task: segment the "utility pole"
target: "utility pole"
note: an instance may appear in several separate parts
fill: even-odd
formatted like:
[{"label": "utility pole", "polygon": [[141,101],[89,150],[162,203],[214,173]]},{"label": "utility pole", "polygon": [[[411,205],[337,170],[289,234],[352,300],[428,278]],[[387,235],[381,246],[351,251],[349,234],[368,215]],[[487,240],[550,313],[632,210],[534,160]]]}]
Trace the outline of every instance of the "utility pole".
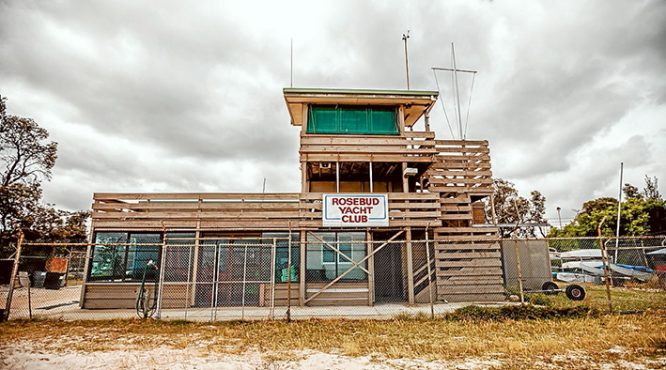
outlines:
[{"label": "utility pole", "polygon": [[410,32],[408,29],[406,33],[402,35],[402,39],[404,42],[405,60],[406,72],[406,76],[407,90],[410,90],[410,80],[409,73],[408,52],[408,48],[407,44],[410,37]]},{"label": "utility pole", "polygon": [[561,212],[561,207],[558,206],[556,209],[557,209],[558,216],[560,229],[562,229],[562,225]]}]

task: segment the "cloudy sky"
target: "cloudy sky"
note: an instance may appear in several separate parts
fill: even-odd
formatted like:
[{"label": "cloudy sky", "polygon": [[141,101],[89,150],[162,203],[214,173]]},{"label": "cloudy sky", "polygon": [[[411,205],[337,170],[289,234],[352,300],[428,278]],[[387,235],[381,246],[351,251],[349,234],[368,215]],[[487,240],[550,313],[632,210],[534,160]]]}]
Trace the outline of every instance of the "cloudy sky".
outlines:
[{"label": "cloudy sky", "polygon": [[[298,129],[291,126],[280,90],[290,82],[290,38],[294,44],[294,87],[405,88],[403,34],[409,28],[411,83],[413,89],[437,89],[431,66],[451,66],[450,43],[455,42],[458,67],[478,70],[471,101],[467,138],[490,140],[495,175],[515,182],[524,194],[536,188],[547,196],[548,217],[555,218],[558,205],[566,221],[584,200],[601,196],[617,196],[620,161],[625,161],[625,180],[641,186],[644,173],[661,178],[661,193],[666,192],[666,7],[665,1],[387,1],[239,1],[235,2],[99,1],[0,1],[0,94],[9,98],[9,113],[35,118],[59,144],[59,157],[51,182],[45,185],[45,200],[68,209],[89,208],[93,192],[214,191],[261,191],[263,178],[267,177],[267,191],[299,191]],[[450,74],[438,73],[444,107],[451,117],[454,109]],[[433,113],[432,124],[440,137],[451,137],[441,105]],[[471,80],[468,75],[460,75],[463,118],[468,110]]]}]

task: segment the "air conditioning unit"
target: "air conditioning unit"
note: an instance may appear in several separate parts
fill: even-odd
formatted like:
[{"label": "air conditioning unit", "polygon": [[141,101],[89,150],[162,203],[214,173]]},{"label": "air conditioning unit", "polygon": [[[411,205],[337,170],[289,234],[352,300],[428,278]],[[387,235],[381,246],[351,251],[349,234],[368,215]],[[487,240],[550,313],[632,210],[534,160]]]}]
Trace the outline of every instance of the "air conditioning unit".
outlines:
[{"label": "air conditioning unit", "polygon": [[416,168],[412,168],[408,167],[404,169],[403,176],[405,177],[409,177],[414,176],[418,174],[418,169]]}]

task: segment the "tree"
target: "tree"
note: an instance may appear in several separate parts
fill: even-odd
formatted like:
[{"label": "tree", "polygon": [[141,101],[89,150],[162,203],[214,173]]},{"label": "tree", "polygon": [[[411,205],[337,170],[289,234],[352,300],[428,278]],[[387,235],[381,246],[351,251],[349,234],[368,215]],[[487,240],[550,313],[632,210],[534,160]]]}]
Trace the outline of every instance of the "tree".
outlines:
[{"label": "tree", "polygon": [[623,190],[624,196],[627,199],[638,198],[642,198],[642,195],[637,187],[632,185],[633,184],[625,183],[622,189]]},{"label": "tree", "polygon": [[645,174],[645,186],[643,190],[643,194],[646,199],[659,200],[663,200],[663,199],[658,189],[658,179],[656,176],[651,178]]},{"label": "tree", "polygon": [[[666,232],[666,204],[661,197],[657,189],[657,178],[645,177],[646,184],[642,194],[635,185],[625,184],[623,188],[625,200],[622,204],[620,218],[620,235],[627,236],[635,236]],[[607,217],[602,227],[602,236],[615,236],[617,224],[617,210],[618,202],[616,198],[604,197],[585,202],[582,209],[576,216],[573,222],[561,229],[551,229],[550,236],[555,237],[560,236],[564,237],[595,236],[599,235],[597,229],[602,219]]]},{"label": "tree", "polygon": [[[494,206],[494,212],[497,219],[497,223],[515,225],[534,224],[530,226],[521,226],[517,229],[517,233],[521,236],[526,237],[535,237],[537,229],[541,235],[545,236],[541,227],[535,225],[546,225],[545,212],[545,198],[540,192],[535,190],[531,192],[529,199],[520,196],[514,184],[501,178],[493,179],[493,204],[486,202],[486,215],[492,215]],[[501,228],[500,232],[503,237],[507,237],[511,235],[513,228]]]},{"label": "tree", "polygon": [[50,140],[48,131],[40,126],[32,119],[7,114],[6,98],[0,96],[0,247],[5,247],[16,238],[16,232],[19,228],[24,231],[27,240],[63,241],[72,239],[85,241],[85,226],[88,214],[84,212],[70,212],[56,209],[51,205],[42,206],[41,201],[42,194],[41,181],[50,179],[57,157],[57,143]]}]

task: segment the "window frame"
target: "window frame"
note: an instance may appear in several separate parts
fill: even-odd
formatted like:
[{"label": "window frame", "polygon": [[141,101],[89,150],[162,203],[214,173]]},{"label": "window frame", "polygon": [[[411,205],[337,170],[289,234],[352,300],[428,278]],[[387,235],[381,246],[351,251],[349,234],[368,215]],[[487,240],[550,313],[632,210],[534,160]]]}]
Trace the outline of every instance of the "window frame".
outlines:
[{"label": "window frame", "polygon": [[[396,106],[367,105],[369,106],[362,105],[358,106],[352,105],[319,105],[308,105],[308,115],[305,133],[315,135],[362,135],[385,136],[400,136],[399,110]],[[353,111],[364,112],[364,116],[365,131],[357,128],[361,126],[357,124],[356,131],[350,132],[345,130],[342,126],[344,113],[350,113]],[[335,128],[334,132],[328,132],[317,124],[315,117],[316,111],[320,109],[329,111],[328,113],[335,116]],[[373,132],[374,128],[374,121],[379,115],[372,113],[381,113],[379,112],[392,113],[392,132]],[[354,125],[351,125],[346,129],[349,130]],[[361,113],[356,113],[360,117]]]},{"label": "window frame", "polygon": [[[145,252],[149,253],[154,251],[137,251],[137,248],[145,247],[146,248],[156,248],[157,255],[155,261],[158,265],[161,260],[162,249],[159,245],[151,246],[136,245],[141,243],[132,244],[130,241],[133,235],[158,235],[158,244],[162,245],[164,241],[164,233],[146,232],[114,231],[95,231],[93,240],[94,244],[91,249],[90,263],[88,269],[86,277],[88,282],[110,282],[114,283],[131,282],[138,282],[142,279],[132,277],[133,273],[128,273],[128,261],[130,252],[130,248],[134,248],[134,253],[141,252]],[[112,274],[103,276],[92,276],[96,249],[105,245],[106,243],[97,241],[100,234],[124,234],[124,241],[118,240],[107,244],[124,244],[109,246],[112,248],[122,251],[118,254],[123,256],[121,266],[112,265]],[[146,276],[146,281],[154,282],[158,278],[157,273],[150,277]],[[123,273],[116,273],[120,271]]]}]

